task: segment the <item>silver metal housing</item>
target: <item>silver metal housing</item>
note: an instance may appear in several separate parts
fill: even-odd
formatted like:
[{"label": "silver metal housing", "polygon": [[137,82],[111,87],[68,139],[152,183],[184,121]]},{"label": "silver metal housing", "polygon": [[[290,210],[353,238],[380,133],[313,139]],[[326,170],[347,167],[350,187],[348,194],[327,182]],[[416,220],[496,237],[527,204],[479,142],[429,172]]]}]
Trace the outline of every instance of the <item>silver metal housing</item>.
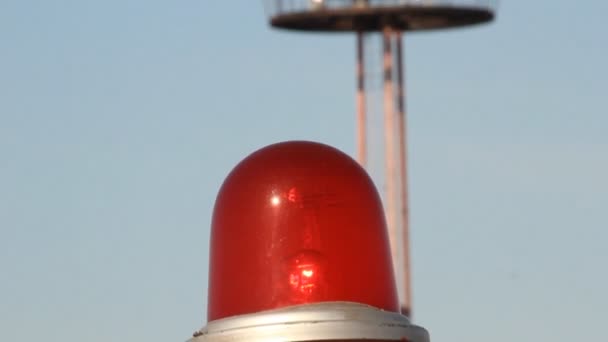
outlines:
[{"label": "silver metal housing", "polygon": [[409,342],[430,342],[428,332],[422,327],[412,325],[407,317],[394,312],[385,311],[369,306],[357,303],[345,302],[326,302],[295,306],[226,318],[209,322],[206,326],[198,332],[187,342],[278,342],[301,341],[344,340],[381,340],[390,341],[405,340]]}]

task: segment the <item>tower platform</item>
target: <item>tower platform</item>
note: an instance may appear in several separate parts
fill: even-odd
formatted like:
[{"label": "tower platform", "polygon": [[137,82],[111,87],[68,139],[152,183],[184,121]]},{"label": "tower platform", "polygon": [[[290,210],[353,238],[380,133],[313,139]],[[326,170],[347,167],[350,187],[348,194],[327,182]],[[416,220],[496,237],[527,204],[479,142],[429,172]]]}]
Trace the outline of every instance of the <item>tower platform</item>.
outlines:
[{"label": "tower platform", "polygon": [[473,25],[488,22],[494,20],[494,13],[493,6],[486,1],[442,1],[408,0],[373,0],[369,1],[353,0],[267,0],[267,6],[269,10],[270,24],[277,28],[305,31],[348,32],[357,31],[361,32],[380,31],[387,26],[399,31],[410,31],[440,29]]}]

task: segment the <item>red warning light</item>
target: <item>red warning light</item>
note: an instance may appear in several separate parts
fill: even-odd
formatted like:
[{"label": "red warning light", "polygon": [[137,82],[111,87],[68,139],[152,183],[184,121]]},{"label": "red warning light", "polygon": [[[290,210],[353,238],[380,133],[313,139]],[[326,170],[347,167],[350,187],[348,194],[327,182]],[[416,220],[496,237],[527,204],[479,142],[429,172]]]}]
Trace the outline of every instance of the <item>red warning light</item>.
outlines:
[{"label": "red warning light", "polygon": [[217,197],[212,220],[208,302],[208,321],[300,304],[334,301],[348,301],[370,305],[383,310],[399,312],[384,214],[379,196],[369,176],[352,158],[332,147],[318,143],[293,141],[271,145],[255,152],[239,163],[226,178]]}]

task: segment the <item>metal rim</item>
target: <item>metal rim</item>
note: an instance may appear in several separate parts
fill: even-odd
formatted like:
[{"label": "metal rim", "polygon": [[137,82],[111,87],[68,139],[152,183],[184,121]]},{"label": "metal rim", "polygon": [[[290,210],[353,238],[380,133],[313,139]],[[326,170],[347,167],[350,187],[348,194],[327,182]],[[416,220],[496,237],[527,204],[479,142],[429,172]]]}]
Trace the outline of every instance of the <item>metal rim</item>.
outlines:
[{"label": "metal rim", "polygon": [[313,304],[293,306],[285,308],[238,316],[222,319],[210,322],[193,337],[189,342],[262,342],[338,340],[358,340],[367,339],[391,341],[404,339],[410,342],[429,342],[428,332],[423,328],[411,324],[407,317],[397,313],[385,311],[359,303],[341,302],[326,302]]}]

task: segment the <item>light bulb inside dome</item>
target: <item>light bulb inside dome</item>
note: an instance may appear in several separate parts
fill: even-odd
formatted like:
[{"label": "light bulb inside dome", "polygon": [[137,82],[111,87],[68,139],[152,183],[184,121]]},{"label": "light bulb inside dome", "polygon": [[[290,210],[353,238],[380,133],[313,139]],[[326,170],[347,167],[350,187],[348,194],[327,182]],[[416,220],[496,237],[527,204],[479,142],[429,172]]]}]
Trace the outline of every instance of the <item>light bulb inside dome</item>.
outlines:
[{"label": "light bulb inside dome", "polygon": [[273,281],[275,285],[275,305],[282,306],[296,305],[305,303],[323,301],[327,293],[325,258],[318,251],[304,250],[295,255],[284,260],[281,268]]}]

